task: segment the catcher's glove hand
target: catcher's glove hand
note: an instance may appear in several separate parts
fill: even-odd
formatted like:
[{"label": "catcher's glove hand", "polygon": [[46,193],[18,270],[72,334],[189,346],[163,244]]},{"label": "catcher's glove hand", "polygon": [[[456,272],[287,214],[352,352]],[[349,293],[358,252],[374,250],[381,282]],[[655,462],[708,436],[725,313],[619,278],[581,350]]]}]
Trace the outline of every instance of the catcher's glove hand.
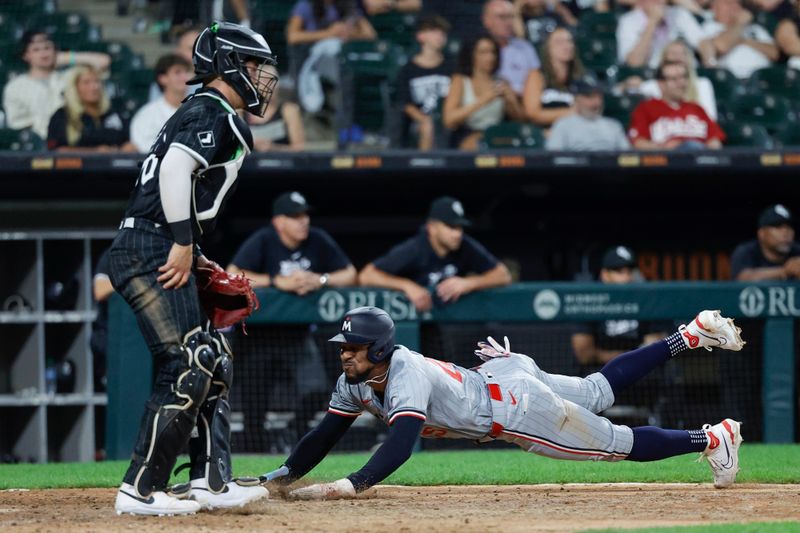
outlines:
[{"label": "catcher's glove hand", "polygon": [[205,312],[215,328],[224,328],[243,321],[259,308],[259,302],[247,278],[243,275],[236,275],[226,272],[217,263],[209,262],[201,266],[196,267],[194,272],[200,301]]},{"label": "catcher's glove hand", "polygon": [[353,498],[357,495],[355,489],[349,479],[344,478],[331,483],[316,484],[296,489],[289,493],[290,499],[303,500],[328,500]]}]

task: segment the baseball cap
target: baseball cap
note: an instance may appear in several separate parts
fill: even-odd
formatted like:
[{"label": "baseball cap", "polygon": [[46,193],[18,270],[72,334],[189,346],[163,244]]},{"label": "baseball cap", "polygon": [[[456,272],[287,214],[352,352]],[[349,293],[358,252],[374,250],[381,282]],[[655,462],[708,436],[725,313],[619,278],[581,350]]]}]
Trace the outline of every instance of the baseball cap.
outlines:
[{"label": "baseball cap", "polygon": [[625,246],[615,246],[608,249],[605,253],[602,260],[601,267],[604,269],[615,270],[627,267],[633,269],[636,265],[636,257],[633,251],[629,248]]},{"label": "baseball cap", "polygon": [[272,208],[273,216],[284,215],[294,215],[309,212],[311,208],[302,194],[296,191],[292,191],[281,194],[274,200]]},{"label": "baseball cap", "polygon": [[470,226],[471,222],[466,218],[463,206],[460,201],[453,197],[445,196],[435,199],[431,204],[428,218],[439,221],[452,226]]},{"label": "baseball cap", "polygon": [[768,207],[762,211],[758,219],[758,228],[773,226],[778,226],[786,224],[791,225],[793,224],[793,218],[791,213],[783,204],[776,204]]},{"label": "baseball cap", "polygon": [[588,95],[604,91],[598,81],[592,76],[587,75],[576,79],[570,85],[570,90],[573,94]]}]

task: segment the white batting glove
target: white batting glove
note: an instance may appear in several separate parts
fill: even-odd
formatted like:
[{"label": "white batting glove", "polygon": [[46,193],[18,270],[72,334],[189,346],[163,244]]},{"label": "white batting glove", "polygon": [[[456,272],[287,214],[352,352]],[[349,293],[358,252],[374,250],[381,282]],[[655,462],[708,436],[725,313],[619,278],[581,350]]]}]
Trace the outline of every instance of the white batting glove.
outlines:
[{"label": "white batting glove", "polygon": [[475,355],[482,359],[484,361],[488,361],[494,358],[503,357],[508,357],[511,355],[510,342],[507,336],[504,336],[504,346],[501,346],[492,336],[487,337],[487,342],[479,341],[477,345],[479,349],[474,351]]},{"label": "white batting glove", "polygon": [[316,484],[296,489],[289,493],[289,498],[300,500],[329,500],[349,498],[354,498],[356,494],[355,488],[349,479],[344,478],[331,483]]}]

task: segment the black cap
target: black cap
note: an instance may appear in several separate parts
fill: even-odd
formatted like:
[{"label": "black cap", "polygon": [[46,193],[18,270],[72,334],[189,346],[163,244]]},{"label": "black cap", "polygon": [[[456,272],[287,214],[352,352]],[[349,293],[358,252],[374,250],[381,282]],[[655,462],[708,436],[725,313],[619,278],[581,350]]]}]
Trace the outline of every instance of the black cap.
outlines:
[{"label": "black cap", "polygon": [[470,226],[471,222],[466,218],[463,206],[460,201],[453,197],[445,196],[432,201],[428,217],[430,219],[437,220],[452,226]]},{"label": "black cap", "polygon": [[281,194],[274,200],[272,208],[273,216],[284,215],[294,215],[309,212],[311,208],[302,194],[296,191],[292,191]]},{"label": "black cap", "polygon": [[758,228],[773,226],[778,226],[786,224],[793,225],[793,218],[791,213],[783,204],[775,204],[762,211],[758,219]]},{"label": "black cap", "polygon": [[570,85],[570,90],[573,94],[588,95],[596,93],[601,93],[603,90],[597,79],[589,75],[585,75],[573,81]]},{"label": "black cap", "polygon": [[636,265],[636,257],[633,251],[629,248],[625,246],[615,246],[608,249],[605,253],[602,260],[601,267],[604,269],[615,270],[627,267],[633,269]]}]

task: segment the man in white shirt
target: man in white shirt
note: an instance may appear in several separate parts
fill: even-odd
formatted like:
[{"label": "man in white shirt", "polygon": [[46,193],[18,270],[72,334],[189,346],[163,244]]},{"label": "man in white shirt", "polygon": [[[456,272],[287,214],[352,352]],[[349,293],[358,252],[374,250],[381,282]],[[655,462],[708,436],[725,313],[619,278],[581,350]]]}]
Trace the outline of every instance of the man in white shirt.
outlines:
[{"label": "man in white shirt", "polygon": [[666,0],[638,0],[635,8],[620,17],[616,33],[618,57],[619,62],[635,67],[648,66],[654,69],[659,65],[663,49],[669,43],[678,38],[684,39],[693,50],[697,50],[704,59],[710,52],[701,45],[704,36],[700,25],[691,13],[683,7],[666,5]]},{"label": "man in white shirt", "polygon": [[29,128],[43,139],[47,138],[49,121],[54,112],[64,105],[63,96],[65,71],[57,71],[57,67],[70,66],[77,64],[89,64],[99,71],[105,71],[110,66],[110,58],[107,54],[91,52],[58,52],[53,41],[47,33],[41,30],[32,29],[25,32],[21,39],[22,60],[29,65],[29,71],[14,78],[6,84],[3,93],[3,107],[6,113],[6,127],[13,129],[22,129]]},{"label": "man in white shirt", "polygon": [[158,59],[155,68],[155,79],[162,93],[161,97],[143,106],[133,117],[130,128],[130,139],[140,153],[147,153],[163,125],[176,111],[186,95],[186,81],[190,79],[192,65],[182,56],[175,54],[168,54]]},{"label": "man in white shirt", "polygon": [[547,150],[582,151],[609,150],[626,150],[631,148],[622,125],[617,120],[609,118],[603,116],[603,90],[592,76],[585,76],[573,82],[570,88],[575,98],[574,102],[575,112],[556,121],[550,131],[546,144]]},{"label": "man in white shirt", "polygon": [[779,58],[779,51],[768,31],[760,25],[752,23],[753,15],[741,5],[740,0],[714,0],[712,4],[714,19],[706,21],[702,27],[704,37],[711,46],[713,53],[704,63],[708,66],[715,66],[727,69],[738,78],[743,79],[748,78],[757,70],[768,66]]},{"label": "man in white shirt", "polygon": [[540,62],[537,54],[531,43],[514,35],[514,6],[509,0],[488,0],[484,5],[482,19],[484,27],[491,36],[497,41],[501,48],[500,67],[497,74],[500,78],[508,82],[516,94],[521,96],[527,78],[530,71],[540,68]]}]

